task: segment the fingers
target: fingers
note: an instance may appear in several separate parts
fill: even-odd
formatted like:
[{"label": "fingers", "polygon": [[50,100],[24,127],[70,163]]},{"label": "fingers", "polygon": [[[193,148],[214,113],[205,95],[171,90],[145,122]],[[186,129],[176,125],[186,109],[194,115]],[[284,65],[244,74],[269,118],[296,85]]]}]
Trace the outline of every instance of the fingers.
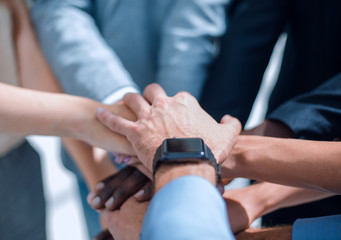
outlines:
[{"label": "fingers", "polygon": [[109,111],[105,109],[101,108],[100,107],[97,111],[96,115],[99,120],[107,127],[113,131],[125,136],[128,134],[129,130],[133,125],[133,122],[132,122],[121,117],[113,114]]},{"label": "fingers", "polygon": [[150,104],[140,95],[135,93],[128,93],[130,94],[126,94],[123,99],[124,103],[135,113],[138,118],[139,118],[144,114],[149,113],[150,108]]},{"label": "fingers", "polygon": [[140,160],[136,157],[130,157],[129,161],[127,162],[125,162],[132,166],[135,166],[136,168],[136,165],[142,164]]},{"label": "fingers", "polygon": [[[88,201],[92,208],[97,209],[101,209],[105,208],[108,210],[113,211],[119,208],[126,200],[132,196],[146,184],[150,180],[144,174],[134,167],[126,167],[116,174],[105,179],[96,185],[94,193],[90,193],[88,197]],[[147,188],[146,192],[149,190]]]},{"label": "fingers", "polygon": [[88,197],[88,202],[92,208],[97,209],[101,209],[105,207],[105,204],[112,195],[112,194],[120,184],[132,174],[135,170],[135,168],[131,167],[126,167],[117,173],[105,179],[98,183],[95,187],[95,192],[89,194]]},{"label": "fingers", "polygon": [[105,204],[107,210],[113,211],[117,209],[129,198],[133,195],[146,184],[149,180],[146,176],[136,169],[132,174],[132,175],[116,188],[112,195],[109,199]]},{"label": "fingers", "polygon": [[229,115],[224,115],[221,120],[221,124],[225,124],[228,125],[234,129],[235,129],[235,131],[239,134],[241,131],[242,127],[240,121],[236,118],[233,117]]},{"label": "fingers", "polygon": [[154,192],[154,185],[152,181],[149,181],[141,190],[137,192],[134,196],[138,202],[143,202],[151,200],[152,197]]},{"label": "fingers", "polygon": [[127,155],[121,154],[117,154],[113,155],[114,157],[114,162],[118,164],[127,163],[125,164],[129,163],[130,163],[130,162],[133,157]]},{"label": "fingers", "polygon": [[114,240],[114,239],[108,230],[105,230],[103,231],[99,234],[92,239],[94,240]]},{"label": "fingers", "polygon": [[144,97],[151,105],[155,100],[156,99],[160,97],[167,97],[167,95],[160,85],[153,83],[155,84],[151,84],[146,87],[143,94]]}]

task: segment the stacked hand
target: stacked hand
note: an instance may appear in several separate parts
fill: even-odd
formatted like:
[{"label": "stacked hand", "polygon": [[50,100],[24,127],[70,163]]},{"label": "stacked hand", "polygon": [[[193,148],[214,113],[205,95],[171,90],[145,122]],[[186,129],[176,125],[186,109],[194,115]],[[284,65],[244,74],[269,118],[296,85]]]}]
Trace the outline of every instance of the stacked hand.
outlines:
[{"label": "stacked hand", "polygon": [[204,139],[205,143],[210,147],[218,162],[224,161],[228,156],[241,130],[241,126],[238,120],[229,116],[225,116],[222,120],[222,124],[218,124],[213,118],[202,109],[194,97],[187,93],[179,93],[173,97],[168,97],[162,88],[156,84],[151,84],[145,89],[143,97],[138,94],[127,94],[122,101],[136,114],[138,120],[133,122],[112,114],[108,110],[102,109],[97,113],[99,120],[110,129],[125,136],[132,145],[138,157],[145,166],[151,171],[153,157],[157,148],[165,138],[182,137],[198,137]]},{"label": "stacked hand", "polygon": [[145,175],[150,175],[152,171],[152,163],[155,152],[164,139],[168,138],[179,137],[189,138],[198,137],[203,139],[205,143],[209,146],[218,162],[223,162],[228,156],[241,130],[241,126],[238,120],[229,116],[225,116],[219,124],[208,114],[202,109],[194,97],[187,93],[180,93],[172,97],[168,97],[161,87],[156,84],[151,84],[145,90],[143,96],[136,94],[128,94],[124,97],[123,102],[137,117],[137,121],[127,120],[120,116],[113,114],[107,109],[100,108],[97,114],[98,119],[106,126],[113,131],[126,137],[131,144],[138,158],[146,168],[138,167],[141,171],[134,167],[128,167],[116,174],[100,182],[96,187],[95,192],[90,194],[88,198],[89,203],[94,209],[101,210],[101,214],[107,219],[110,231],[116,239],[138,239],[138,234],[141,228],[144,214],[149,203],[140,203],[151,198],[153,192],[151,183]]},{"label": "stacked hand", "polygon": [[110,233],[106,231],[97,236],[96,239],[101,240],[108,240],[112,239],[111,234],[117,239],[122,240],[127,239],[131,240],[138,239],[138,235],[142,226],[143,217],[148,205],[148,201],[151,199],[153,192],[153,185],[149,178],[147,177],[135,167],[128,166],[117,173],[99,182],[95,187],[95,191],[89,194],[88,201],[92,208],[99,210],[101,214],[109,225]]},{"label": "stacked hand", "polygon": [[129,198],[135,194],[136,194],[136,199],[140,201],[146,201],[151,199],[153,192],[153,186],[151,180],[142,173],[135,167],[128,166],[123,169],[117,173],[99,182],[95,187],[95,191],[88,195],[88,201],[92,208],[99,210],[104,209],[111,211],[119,209],[124,202]]}]

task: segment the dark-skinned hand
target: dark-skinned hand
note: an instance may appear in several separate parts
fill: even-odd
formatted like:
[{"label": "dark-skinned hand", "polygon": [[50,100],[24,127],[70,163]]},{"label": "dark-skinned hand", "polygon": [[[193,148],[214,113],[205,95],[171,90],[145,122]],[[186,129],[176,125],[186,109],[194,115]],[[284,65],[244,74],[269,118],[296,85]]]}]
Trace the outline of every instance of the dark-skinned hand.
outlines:
[{"label": "dark-skinned hand", "polygon": [[88,195],[88,202],[93,209],[97,210],[106,209],[112,211],[119,209],[122,204],[129,198],[134,195],[138,201],[146,201],[151,199],[153,192],[153,185],[151,181],[140,171],[136,168],[131,166],[127,166],[116,174],[112,175],[105,179],[101,181],[95,186],[95,190]]}]

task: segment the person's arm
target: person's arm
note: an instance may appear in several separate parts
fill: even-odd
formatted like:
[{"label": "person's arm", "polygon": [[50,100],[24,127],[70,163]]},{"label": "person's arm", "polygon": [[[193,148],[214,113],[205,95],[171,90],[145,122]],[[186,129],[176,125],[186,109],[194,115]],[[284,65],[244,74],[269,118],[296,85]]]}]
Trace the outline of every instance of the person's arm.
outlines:
[{"label": "person's arm", "polygon": [[195,137],[202,138],[207,145],[212,151],[218,163],[226,159],[234,145],[241,128],[240,122],[236,119],[230,116],[224,116],[223,124],[219,124],[209,115],[202,109],[196,99],[188,93],[183,92],[179,93],[173,97],[168,97],[162,88],[157,84],[151,84],[144,90],[144,98],[138,94],[127,94],[122,101],[136,114],[138,120],[134,122],[126,120],[118,116],[112,114],[104,108],[97,112],[97,116],[103,124],[112,130],[125,136],[131,143],[140,161],[152,172],[152,162],[155,151],[161,144],[164,139],[176,137],[191,138]]},{"label": "person's arm", "polygon": [[274,240],[272,239],[281,240],[292,240],[292,226],[279,226],[281,227],[261,228],[251,228],[244,230],[246,231],[241,232],[236,235],[236,240]]},{"label": "person's arm", "polygon": [[341,173],[341,163],[339,160],[341,153],[341,142],[323,142],[302,140],[273,138],[268,137],[250,136],[239,136],[236,144],[229,157],[222,165],[222,174],[231,177],[244,177],[252,179],[305,188],[329,192],[341,193],[339,182]]},{"label": "person's arm", "polygon": [[169,166],[162,166],[157,171],[155,177],[155,183],[156,193],[151,201],[145,216],[140,237],[142,240],[146,239],[150,240],[157,239],[215,239],[223,240],[234,239],[233,235],[230,229],[228,219],[226,213],[226,207],[219,193],[214,185],[216,180],[216,173],[212,166],[205,164],[200,164],[196,165],[190,164],[189,165]]},{"label": "person's arm", "polygon": [[[119,210],[112,212],[105,210],[100,211],[107,221],[109,229],[115,239],[125,239],[129,240],[146,239],[150,240],[159,239],[215,239],[223,240],[234,239],[233,235],[230,230],[224,202],[220,194],[214,185],[216,181],[216,174],[214,168],[208,164],[190,164],[182,165],[162,166],[157,170],[155,177],[155,183],[156,193],[151,202],[139,203],[132,197],[122,204]],[[98,194],[101,195],[106,194],[106,190],[102,189]],[[116,178],[123,178],[119,177],[117,173]]]},{"label": "person's arm", "polygon": [[77,165],[80,169],[83,175],[89,189],[93,190],[96,184],[101,180],[117,172],[117,170],[112,163],[107,151],[97,148],[91,147],[93,146],[88,145],[83,142],[76,139],[64,138],[62,140],[63,144]]},{"label": "person's arm", "polygon": [[231,225],[231,229],[235,234],[247,228],[253,221],[262,216],[269,213],[282,208],[289,207],[318,200],[332,196],[333,194],[324,192],[292,187],[264,182],[262,182],[243,188],[233,190],[225,191],[223,197],[228,207],[228,213]]},{"label": "person's arm", "polygon": [[[75,1],[71,0],[38,0],[32,7],[32,16],[41,45],[45,55],[48,61],[55,73],[65,92],[71,94],[90,98],[102,102],[109,98],[115,93],[120,93],[119,96],[114,97],[116,101],[123,97],[124,93],[137,91],[137,87],[124,67],[121,61],[114,51],[111,49],[103,38],[94,18],[94,1],[86,0]],[[110,103],[116,102],[111,99]]]},{"label": "person's arm", "polygon": [[186,1],[180,0],[173,0],[171,10],[167,17],[162,30],[160,50],[158,56],[158,64],[157,81],[166,91],[168,95],[173,95],[181,90],[189,92],[198,99],[207,76],[208,67],[216,54],[217,50],[216,41],[224,32],[226,27],[225,14],[225,5],[230,0],[209,0],[205,1],[197,0],[190,0]]},{"label": "person's arm", "polygon": [[13,22],[13,38],[15,46],[17,58],[20,87],[49,92],[61,93],[62,91],[51,69],[45,59],[38,43],[29,15],[28,10],[24,2],[20,0],[13,0],[11,1],[7,0],[7,5],[11,11]]},{"label": "person's arm", "polygon": [[[19,67],[20,81],[22,87],[49,92],[60,93],[62,90],[45,59],[38,44],[25,4],[19,0],[13,0],[5,2],[11,11],[14,24],[13,29],[14,34],[13,37],[16,48],[17,58]],[[92,189],[93,185],[102,179],[114,173],[115,169],[107,155],[106,151],[93,148],[81,141],[76,139],[65,138],[61,140],[74,158],[78,166],[80,167],[89,187]],[[101,150],[101,154],[97,153]],[[90,116],[94,114],[93,112]]]},{"label": "person's arm", "polygon": [[[33,134],[40,135],[49,135],[71,137],[83,140],[92,145],[100,147],[110,151],[123,153],[134,156],[134,152],[125,137],[110,131],[97,121],[94,114],[98,108],[105,106],[101,104],[88,99],[62,94],[48,93],[15,87],[0,83],[0,132],[5,133],[14,134],[29,135]],[[115,111],[121,112],[117,106]]]}]

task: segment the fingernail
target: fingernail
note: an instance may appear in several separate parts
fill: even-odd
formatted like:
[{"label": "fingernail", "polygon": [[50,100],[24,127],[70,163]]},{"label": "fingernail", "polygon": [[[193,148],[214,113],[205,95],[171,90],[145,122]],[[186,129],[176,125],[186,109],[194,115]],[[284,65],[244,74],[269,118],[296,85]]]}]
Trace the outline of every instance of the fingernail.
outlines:
[{"label": "fingernail", "polygon": [[108,208],[112,206],[113,205],[115,201],[114,197],[111,197],[105,204],[106,207]]},{"label": "fingernail", "polygon": [[100,205],[101,201],[100,197],[96,196],[98,197],[96,197],[92,200],[91,205],[97,207]]},{"label": "fingernail", "polygon": [[135,198],[139,198],[143,196],[145,192],[142,188],[141,190],[137,192],[134,196]]},{"label": "fingernail", "polygon": [[98,183],[95,187],[95,190],[99,191],[105,188],[105,184],[102,182]]},{"label": "fingernail", "polygon": [[124,163],[128,163],[130,160],[130,156],[124,158]]},{"label": "fingernail", "polygon": [[120,154],[117,154],[114,161],[117,163],[121,162],[120,161]]},{"label": "fingernail", "polygon": [[97,115],[98,115],[104,111],[104,108],[101,108],[101,107],[97,109]]},{"label": "fingernail", "polygon": [[89,203],[91,203],[91,200],[97,195],[95,193],[91,192],[90,192],[87,197],[88,204]]}]

